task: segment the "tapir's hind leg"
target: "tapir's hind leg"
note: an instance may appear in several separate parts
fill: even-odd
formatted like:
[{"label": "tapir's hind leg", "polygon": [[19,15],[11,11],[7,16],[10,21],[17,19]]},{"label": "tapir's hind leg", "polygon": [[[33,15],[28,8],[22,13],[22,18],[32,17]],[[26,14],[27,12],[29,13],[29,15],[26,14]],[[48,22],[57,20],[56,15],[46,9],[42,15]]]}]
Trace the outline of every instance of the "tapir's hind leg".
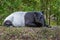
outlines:
[{"label": "tapir's hind leg", "polygon": [[3,25],[6,26],[12,26],[12,22],[8,20],[6,20]]}]

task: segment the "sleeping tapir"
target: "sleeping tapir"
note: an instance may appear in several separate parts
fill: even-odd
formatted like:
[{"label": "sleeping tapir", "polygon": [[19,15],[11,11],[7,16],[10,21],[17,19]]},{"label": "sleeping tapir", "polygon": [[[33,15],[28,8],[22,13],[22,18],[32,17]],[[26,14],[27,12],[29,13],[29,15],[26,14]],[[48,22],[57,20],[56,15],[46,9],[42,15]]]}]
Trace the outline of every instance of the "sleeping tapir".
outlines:
[{"label": "sleeping tapir", "polygon": [[42,12],[15,12],[13,13],[7,17],[5,19],[3,23],[4,26],[12,26],[16,27],[21,26],[25,26],[36,27],[40,27],[45,26],[43,27],[48,27],[48,26],[45,21],[44,16]]}]

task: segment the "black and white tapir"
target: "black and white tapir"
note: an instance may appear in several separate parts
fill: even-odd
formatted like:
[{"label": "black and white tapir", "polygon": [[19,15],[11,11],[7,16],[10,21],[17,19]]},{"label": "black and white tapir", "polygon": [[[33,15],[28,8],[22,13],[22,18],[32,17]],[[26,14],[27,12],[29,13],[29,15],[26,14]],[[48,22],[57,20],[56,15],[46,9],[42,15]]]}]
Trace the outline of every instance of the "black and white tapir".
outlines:
[{"label": "black and white tapir", "polygon": [[4,26],[15,26],[13,27],[23,26],[36,27],[40,27],[45,26],[43,27],[48,27],[48,26],[45,21],[44,16],[42,12],[15,12],[13,13],[7,17],[6,18],[3,23]]}]

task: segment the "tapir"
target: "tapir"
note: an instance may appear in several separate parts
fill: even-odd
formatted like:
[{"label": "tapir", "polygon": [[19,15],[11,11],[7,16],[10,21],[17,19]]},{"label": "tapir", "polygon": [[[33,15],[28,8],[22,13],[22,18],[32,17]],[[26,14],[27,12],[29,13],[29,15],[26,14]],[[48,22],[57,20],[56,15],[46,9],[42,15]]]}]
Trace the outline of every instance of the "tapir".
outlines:
[{"label": "tapir", "polygon": [[50,27],[46,24],[44,16],[42,12],[26,12],[20,11],[18,12],[14,12],[9,15],[4,19],[3,24],[4,26],[8,26],[9,28],[9,26],[20,27],[26,27],[24,26],[31,27]]}]

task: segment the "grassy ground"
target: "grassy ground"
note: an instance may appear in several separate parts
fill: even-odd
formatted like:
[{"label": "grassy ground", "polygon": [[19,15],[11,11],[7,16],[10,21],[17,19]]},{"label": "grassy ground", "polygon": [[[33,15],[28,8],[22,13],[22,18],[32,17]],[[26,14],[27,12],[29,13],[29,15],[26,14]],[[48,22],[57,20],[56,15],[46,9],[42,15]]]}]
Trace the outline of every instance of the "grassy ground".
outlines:
[{"label": "grassy ground", "polygon": [[52,28],[48,28],[42,27],[38,28],[34,27],[36,28],[32,27],[18,27],[20,28],[14,27],[8,27],[0,26],[0,40],[60,40],[60,28],[56,27]]}]

